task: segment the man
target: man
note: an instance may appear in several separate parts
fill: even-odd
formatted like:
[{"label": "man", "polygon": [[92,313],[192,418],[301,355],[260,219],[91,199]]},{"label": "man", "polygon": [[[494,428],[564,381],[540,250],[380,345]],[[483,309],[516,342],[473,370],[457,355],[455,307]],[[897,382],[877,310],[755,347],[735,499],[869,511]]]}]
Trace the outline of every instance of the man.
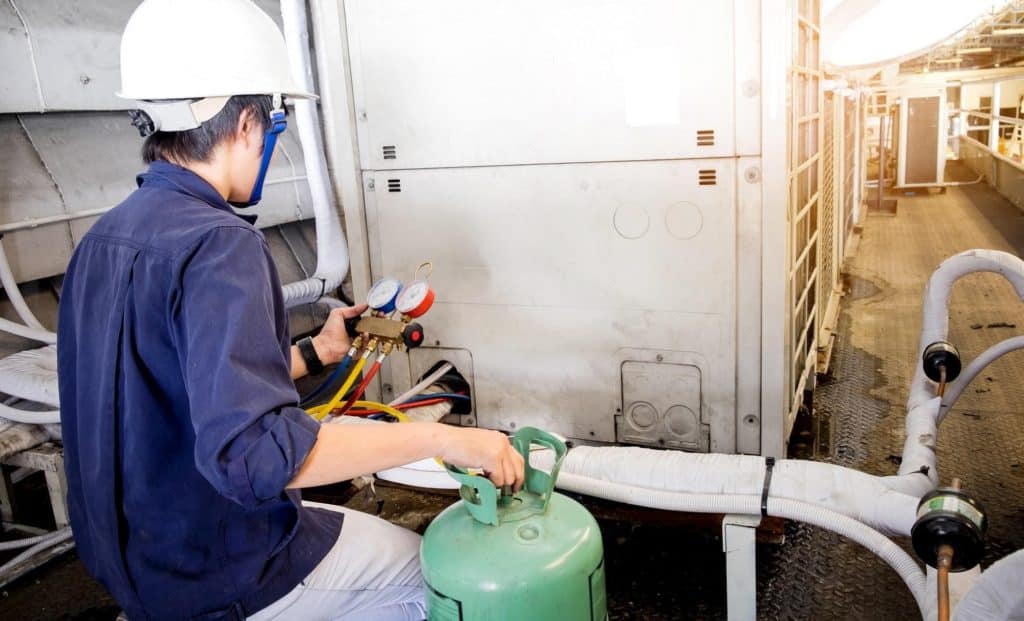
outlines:
[{"label": "man", "polygon": [[[329,483],[434,456],[465,466],[484,468],[497,485],[522,485],[523,461],[501,433],[433,424],[319,425],[298,407],[293,379],[306,373],[305,358],[290,342],[278,277],[263,235],[230,208],[258,201],[274,141],[285,125],[282,98],[309,96],[294,87],[281,34],[272,20],[248,0],[145,0],[129,20],[122,42],[122,97],[140,101],[134,122],[147,134],[142,156],[151,167],[138,178],[139,189],[97,222],[77,248],[66,275],[59,317],[59,375],[71,520],[80,555],[87,568],[109,589],[131,619],[420,619],[425,616],[416,535],[359,512],[301,505],[298,488]],[[337,363],[349,346],[343,323],[366,307],[334,310],[312,345],[321,363]]]}]

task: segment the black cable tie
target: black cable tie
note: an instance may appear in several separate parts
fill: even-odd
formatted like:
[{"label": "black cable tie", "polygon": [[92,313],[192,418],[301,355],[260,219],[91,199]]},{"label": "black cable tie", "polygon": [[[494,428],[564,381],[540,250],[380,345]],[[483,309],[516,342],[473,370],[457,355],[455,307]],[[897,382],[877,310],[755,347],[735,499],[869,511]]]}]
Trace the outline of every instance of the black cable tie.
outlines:
[{"label": "black cable tie", "polygon": [[766,457],[765,462],[766,467],[765,476],[761,498],[761,514],[762,518],[766,518],[768,515],[768,500],[774,465],[776,461],[774,457]]}]

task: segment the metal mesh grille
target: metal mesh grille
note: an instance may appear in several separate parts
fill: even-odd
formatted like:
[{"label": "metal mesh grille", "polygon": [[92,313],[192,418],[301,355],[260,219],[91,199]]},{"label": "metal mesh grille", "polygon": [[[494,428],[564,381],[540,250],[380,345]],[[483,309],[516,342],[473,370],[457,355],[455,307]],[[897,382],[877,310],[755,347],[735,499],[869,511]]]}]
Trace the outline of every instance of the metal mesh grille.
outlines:
[{"label": "metal mesh grille", "polygon": [[843,103],[843,124],[844,136],[842,157],[843,181],[843,216],[842,247],[844,251],[840,256],[844,256],[846,244],[852,234],[854,226],[854,214],[856,155],[856,138],[857,104],[856,99],[844,98]]},{"label": "metal mesh grille", "polygon": [[792,95],[790,100],[789,183],[788,219],[790,224],[788,233],[789,267],[787,292],[790,311],[788,331],[790,348],[788,353],[790,387],[789,408],[785,432],[788,437],[796,412],[803,402],[803,394],[816,361],[817,287],[819,253],[818,249],[821,200],[820,175],[823,101],[821,87],[822,75],[819,56],[820,36],[818,2],[810,0],[802,0],[796,21],[793,64]]},{"label": "metal mesh grille", "polygon": [[820,263],[818,319],[818,330],[826,329],[824,317],[836,282],[835,249],[837,242],[836,220],[835,213],[841,189],[835,164],[836,131],[834,110],[835,98],[832,93],[825,93],[824,136],[822,154],[822,204],[820,250]]}]

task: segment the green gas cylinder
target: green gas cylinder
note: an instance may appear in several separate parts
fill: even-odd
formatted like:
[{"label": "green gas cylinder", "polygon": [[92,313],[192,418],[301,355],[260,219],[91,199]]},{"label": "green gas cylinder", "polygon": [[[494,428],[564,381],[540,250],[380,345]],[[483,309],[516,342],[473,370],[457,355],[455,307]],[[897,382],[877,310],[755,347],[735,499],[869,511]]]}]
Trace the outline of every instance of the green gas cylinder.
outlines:
[{"label": "green gas cylinder", "polygon": [[[567,448],[560,439],[535,428],[522,428],[511,440],[526,462],[525,485],[517,494],[502,494],[484,476],[475,476],[449,465],[448,472],[461,483],[461,500],[445,510],[426,528],[421,549],[421,565],[427,588],[430,621],[603,621],[607,618],[602,538],[596,521],[581,504],[553,490]],[[536,444],[553,450],[556,458],[550,473],[532,468],[529,462],[530,446]]]}]

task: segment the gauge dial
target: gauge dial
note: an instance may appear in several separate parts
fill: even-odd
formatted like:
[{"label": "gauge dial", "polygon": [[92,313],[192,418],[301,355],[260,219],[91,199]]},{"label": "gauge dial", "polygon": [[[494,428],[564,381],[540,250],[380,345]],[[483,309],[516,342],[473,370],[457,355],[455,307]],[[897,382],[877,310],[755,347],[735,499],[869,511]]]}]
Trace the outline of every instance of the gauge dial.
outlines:
[{"label": "gauge dial", "polygon": [[402,288],[401,282],[393,278],[384,278],[376,283],[367,294],[367,303],[371,309],[385,313],[391,313],[395,308],[396,299]]},{"label": "gauge dial", "polygon": [[412,318],[420,317],[430,309],[434,301],[435,295],[427,282],[422,280],[413,282],[400,293],[396,302],[396,307],[402,314]]}]

